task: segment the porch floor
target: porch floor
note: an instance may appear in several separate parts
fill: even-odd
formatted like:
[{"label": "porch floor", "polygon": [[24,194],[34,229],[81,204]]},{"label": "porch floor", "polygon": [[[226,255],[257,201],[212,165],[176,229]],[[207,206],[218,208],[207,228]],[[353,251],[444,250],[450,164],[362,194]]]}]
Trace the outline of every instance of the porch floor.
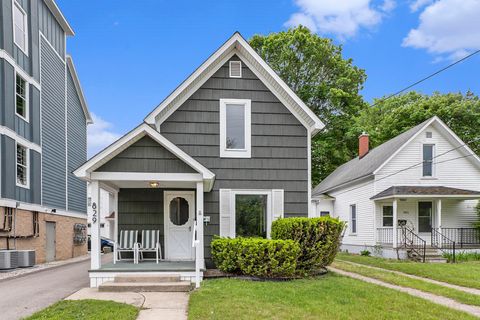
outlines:
[{"label": "porch floor", "polygon": [[135,265],[132,261],[118,261],[115,265],[113,262],[102,265],[100,269],[94,270],[90,270],[90,272],[157,272],[176,272],[195,271],[195,261],[160,261],[158,264],[154,261],[142,261]]}]

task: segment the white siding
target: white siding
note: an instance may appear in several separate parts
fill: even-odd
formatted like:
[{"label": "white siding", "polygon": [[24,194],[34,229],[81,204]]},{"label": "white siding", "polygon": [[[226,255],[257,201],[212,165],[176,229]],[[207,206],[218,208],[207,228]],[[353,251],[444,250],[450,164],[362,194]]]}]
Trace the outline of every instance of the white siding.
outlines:
[{"label": "white siding", "polygon": [[478,216],[476,215],[475,208],[477,201],[467,200],[463,201],[459,200],[442,200],[442,227],[449,228],[471,228],[474,222],[478,221]]},{"label": "white siding", "polygon": [[322,199],[317,201],[315,200],[312,201],[312,212],[314,212],[314,216],[316,217],[320,217],[320,214],[323,210],[329,212],[331,216],[332,215],[334,211],[334,202],[335,201],[331,200]]},{"label": "white siding", "polygon": [[335,198],[334,204],[333,215],[334,217],[338,217],[349,224],[350,218],[350,205],[355,203],[357,211],[357,235],[350,235],[350,227],[348,224],[343,240],[343,244],[369,245],[374,245],[374,232],[375,228],[374,223],[374,213],[375,209],[374,202],[370,198],[374,195],[373,180],[368,181],[331,192],[329,195]]}]

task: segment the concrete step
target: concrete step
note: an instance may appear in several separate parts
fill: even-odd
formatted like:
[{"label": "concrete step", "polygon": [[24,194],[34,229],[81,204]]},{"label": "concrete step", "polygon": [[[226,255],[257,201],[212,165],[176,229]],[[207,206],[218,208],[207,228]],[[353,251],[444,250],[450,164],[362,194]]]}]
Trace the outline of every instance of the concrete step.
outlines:
[{"label": "concrete step", "polygon": [[176,281],[174,282],[161,282],[157,283],[145,282],[126,282],[122,283],[114,282],[105,282],[98,287],[99,292],[187,292],[191,291],[193,287],[190,281]]},{"label": "concrete step", "polygon": [[425,262],[430,263],[447,263],[447,259],[442,257],[443,256],[438,256],[436,257],[427,257],[425,258]]},{"label": "concrete step", "polygon": [[172,274],[165,274],[163,275],[121,275],[115,276],[114,281],[116,283],[155,283],[174,282],[178,282],[181,280],[180,275]]}]

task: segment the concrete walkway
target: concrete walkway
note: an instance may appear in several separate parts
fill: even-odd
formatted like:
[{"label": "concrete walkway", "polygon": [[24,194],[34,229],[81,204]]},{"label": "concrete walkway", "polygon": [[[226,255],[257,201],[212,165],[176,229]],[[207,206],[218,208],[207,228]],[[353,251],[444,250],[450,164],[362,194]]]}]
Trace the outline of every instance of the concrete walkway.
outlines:
[{"label": "concrete walkway", "polygon": [[85,288],[78,291],[72,295],[66,298],[66,300],[80,300],[84,299],[107,300],[130,304],[142,309],[137,320],[168,320],[186,320],[189,295],[184,292],[142,292],[138,293],[130,292],[117,292],[113,293],[107,292],[100,292],[94,288]]},{"label": "concrete walkway", "polygon": [[338,274],[349,277],[366,282],[374,284],[406,293],[413,296],[422,298],[431,302],[445,306],[456,310],[465,312],[480,318],[480,307],[473,306],[460,303],[452,299],[424,292],[420,290],[395,285],[375,279],[351,272],[344,271],[333,267],[328,267],[328,271],[329,270]]},{"label": "concrete walkway", "polygon": [[461,286],[452,284],[431,279],[413,275],[405,273],[398,271],[381,268],[362,264],[357,263],[339,259],[337,261],[361,267],[364,267],[381,271],[389,272],[403,276],[418,280],[420,280],[434,284],[439,285],[457,290],[467,293],[476,295],[480,295],[480,290],[478,289]]}]

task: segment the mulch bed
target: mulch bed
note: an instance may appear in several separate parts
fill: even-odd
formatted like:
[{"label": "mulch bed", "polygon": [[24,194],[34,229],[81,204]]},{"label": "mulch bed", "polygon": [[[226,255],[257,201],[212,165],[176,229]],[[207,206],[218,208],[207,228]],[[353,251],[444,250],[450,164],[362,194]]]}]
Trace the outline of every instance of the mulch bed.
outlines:
[{"label": "mulch bed", "polygon": [[[231,278],[244,280],[257,281],[266,281],[279,282],[296,280],[306,278],[301,276],[287,277],[278,277],[270,278],[242,275],[227,273],[221,271],[217,269],[207,269],[203,274],[204,279],[227,278]],[[315,277],[325,275],[329,271],[326,269],[321,269],[312,273],[307,277]]]}]

